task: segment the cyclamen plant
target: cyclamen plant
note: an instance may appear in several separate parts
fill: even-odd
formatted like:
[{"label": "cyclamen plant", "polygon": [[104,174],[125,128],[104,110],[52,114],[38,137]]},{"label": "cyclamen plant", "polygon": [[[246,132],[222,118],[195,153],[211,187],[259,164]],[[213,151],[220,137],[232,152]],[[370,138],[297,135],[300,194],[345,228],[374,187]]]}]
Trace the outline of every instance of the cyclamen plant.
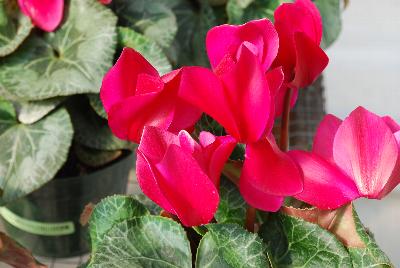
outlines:
[{"label": "cyclamen plant", "polygon": [[[350,202],[360,197],[379,199],[385,196],[399,184],[399,125],[389,117],[381,117],[361,107],[357,108],[343,121],[332,115],[327,115],[318,128],[312,152],[288,151],[288,125],[290,108],[295,104],[298,90],[312,84],[328,64],[328,58],[320,46],[322,35],[322,23],[318,8],[309,0],[297,0],[280,6],[274,12],[274,23],[267,19],[254,20],[239,26],[223,25],[212,28],[206,36],[206,47],[211,67],[186,66],[161,76],[141,54],[131,48],[125,48],[116,63],[103,79],[100,95],[107,113],[110,127],[117,137],[139,143],[137,151],[136,174],[143,193],[162,209],[161,216],[152,216],[146,207],[128,196],[115,196],[105,199],[95,207],[89,222],[93,253],[87,267],[170,267],[322,267],[348,267],[391,266],[390,261],[377,245],[359,220]],[[203,112],[214,119],[227,133],[223,136],[203,130],[199,119]],[[271,132],[275,119],[281,115],[282,123],[279,146]],[[150,210],[154,212],[154,206],[147,201]],[[236,147],[241,154],[233,153]]]}]

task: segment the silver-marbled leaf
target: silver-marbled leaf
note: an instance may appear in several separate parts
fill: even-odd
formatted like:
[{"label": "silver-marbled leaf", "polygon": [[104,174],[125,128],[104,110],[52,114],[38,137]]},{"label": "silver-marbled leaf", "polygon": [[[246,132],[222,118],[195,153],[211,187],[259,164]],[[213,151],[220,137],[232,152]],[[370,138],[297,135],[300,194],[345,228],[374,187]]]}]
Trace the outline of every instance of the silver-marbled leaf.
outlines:
[{"label": "silver-marbled leaf", "polygon": [[208,231],[201,241],[197,252],[196,263],[196,268],[246,268],[264,268],[269,266],[265,253],[265,246],[262,241],[258,236],[245,230],[240,226],[236,224],[209,224],[207,227]]},{"label": "silver-marbled leaf", "polygon": [[71,0],[65,12],[66,20],[58,31],[52,33],[38,34],[30,36],[17,51],[0,61],[0,94],[9,98],[28,100],[39,100],[59,96],[64,96],[81,93],[95,93],[99,91],[103,76],[112,64],[116,42],[116,18],[112,11],[102,5],[96,0]]},{"label": "silver-marbled leaf", "polygon": [[177,223],[169,219],[157,216],[142,216],[123,221],[114,225],[104,236],[102,242],[98,245],[97,249],[92,256],[91,261],[88,267],[93,268],[146,268],[150,267],[157,268],[192,268],[192,259],[189,242],[186,236],[184,229]]},{"label": "silver-marbled leaf", "polygon": [[5,56],[15,51],[28,36],[33,26],[29,18],[21,13],[16,0],[0,0],[0,57]]},{"label": "silver-marbled leaf", "polygon": [[17,109],[18,119],[21,123],[27,124],[31,124],[39,120],[57,107],[65,99],[62,97],[58,97],[39,101],[20,101],[15,103]]},{"label": "silver-marbled leaf", "polygon": [[50,114],[41,120],[31,125],[17,124],[5,131],[0,137],[0,187],[3,192],[0,200],[4,204],[26,195],[39,188],[51,179],[66,161],[73,135],[73,130],[69,115],[66,110],[62,108]]}]

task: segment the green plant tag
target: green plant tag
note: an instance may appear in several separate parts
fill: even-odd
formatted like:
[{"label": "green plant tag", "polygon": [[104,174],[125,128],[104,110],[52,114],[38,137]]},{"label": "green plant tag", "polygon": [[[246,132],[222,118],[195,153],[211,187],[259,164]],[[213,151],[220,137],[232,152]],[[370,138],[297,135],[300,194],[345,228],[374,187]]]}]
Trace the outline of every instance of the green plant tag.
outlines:
[{"label": "green plant tag", "polygon": [[0,207],[0,215],[10,224],[19,229],[27,232],[32,234],[48,236],[54,236],[74,234],[75,230],[74,223],[71,221],[65,222],[47,223],[29,220],[21,217],[17,215],[8,209],[4,207]]}]

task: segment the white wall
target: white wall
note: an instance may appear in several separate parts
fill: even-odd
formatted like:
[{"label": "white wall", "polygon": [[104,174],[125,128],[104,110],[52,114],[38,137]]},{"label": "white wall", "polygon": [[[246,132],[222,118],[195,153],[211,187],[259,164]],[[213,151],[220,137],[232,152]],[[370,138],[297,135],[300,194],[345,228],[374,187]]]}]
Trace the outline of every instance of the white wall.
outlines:
[{"label": "white wall", "polygon": [[[374,112],[382,115],[389,114],[400,123],[400,0],[350,0],[350,4],[343,14],[343,30],[341,36],[327,52],[330,58],[330,63],[325,74],[327,108],[328,112],[343,118],[356,107],[361,105]],[[382,201],[362,199],[356,202],[356,206],[362,219],[374,234],[379,244],[390,257],[396,267],[400,267],[400,186],[396,191]]]}]

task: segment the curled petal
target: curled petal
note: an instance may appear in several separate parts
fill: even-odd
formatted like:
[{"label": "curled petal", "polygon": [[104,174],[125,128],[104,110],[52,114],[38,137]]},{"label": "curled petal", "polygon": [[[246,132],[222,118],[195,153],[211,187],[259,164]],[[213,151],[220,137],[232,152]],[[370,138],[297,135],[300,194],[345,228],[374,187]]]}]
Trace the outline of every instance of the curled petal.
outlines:
[{"label": "curled petal", "polygon": [[100,94],[101,100],[107,113],[113,105],[131,96],[135,96],[137,83],[139,74],[146,74],[155,78],[160,77],[154,68],[140,53],[130,48],[124,48],[124,49],[116,63],[108,72],[103,79]]},{"label": "curled petal", "polygon": [[271,112],[272,99],[264,73],[257,59],[251,51],[247,47],[242,46],[240,57],[236,63],[229,72],[224,73],[219,76],[224,86],[225,98],[229,101],[230,113],[235,116],[235,120],[240,132],[239,138],[234,133],[228,132],[233,136],[239,140],[246,143],[257,141],[265,135],[265,131],[268,123],[274,115]]},{"label": "curled petal", "polygon": [[267,139],[265,138],[256,143],[248,144],[246,147],[245,159],[240,180],[240,188],[243,185],[250,185],[261,192],[271,195],[280,196],[287,196],[296,194],[302,191],[303,184],[303,180],[301,171],[293,160],[286,154],[279,150],[272,138]]},{"label": "curled petal", "polygon": [[358,107],[345,119],[338,129],[333,144],[333,156],[336,163],[346,174],[354,179],[360,193],[364,196],[370,198],[381,198],[380,193],[390,181],[391,176],[397,164],[399,152],[399,148],[394,135],[383,119],[361,107]]},{"label": "curled petal", "polygon": [[238,55],[242,43],[246,42],[251,44],[253,53],[258,56],[264,72],[269,69],[270,66],[277,55],[279,43],[278,35],[273,24],[268,19],[261,19],[259,20],[254,20],[241,25],[223,25],[212,28],[207,34],[206,41],[207,51],[210,61],[212,67],[215,68],[219,65],[221,61],[228,53],[234,56]]},{"label": "curled petal", "polygon": [[284,76],[283,72],[282,67],[278,67],[276,68],[271,70],[266,73],[266,78],[271,94],[271,96],[275,97],[277,94],[282,85],[284,80]]},{"label": "curled petal", "polygon": [[246,180],[240,180],[240,192],[243,197],[248,204],[255,208],[265,211],[275,212],[279,210],[283,204],[284,198],[283,196],[276,196],[268,194],[253,186],[250,181]]},{"label": "curled petal", "polygon": [[33,24],[43,30],[49,32],[53,32],[60,24],[63,17],[64,0],[18,0],[18,3],[21,10],[25,15],[31,18]]},{"label": "curled petal", "polygon": [[360,195],[353,180],[342,172],[338,167],[319,156],[312,153],[301,151],[290,151],[288,154],[293,158],[302,169],[304,177],[304,187],[303,191],[295,196],[296,198],[321,209],[335,209],[361,196]]},{"label": "curled petal", "polygon": [[218,122],[233,136],[238,137],[239,135],[239,131],[233,114],[222,84],[216,75],[209,69],[201,67],[184,67],[182,71],[181,84],[179,95],[182,99],[199,108],[214,118]]},{"label": "curled petal", "polygon": [[294,38],[295,41],[296,57],[295,76],[293,81],[291,83],[294,87],[299,88],[303,88],[307,86],[312,84],[318,77],[326,67],[328,65],[329,59],[323,50],[316,44],[306,35],[303,33],[295,33]]},{"label": "curled petal", "polygon": [[333,143],[336,132],[342,122],[342,120],[331,114],[327,114],[320,123],[318,127],[314,138],[313,147],[313,152],[326,159],[327,160],[333,161]]},{"label": "curled petal", "polygon": [[163,194],[168,200],[171,205],[174,209],[176,214],[184,226],[196,226],[208,223],[213,217],[217,209],[219,202],[219,194],[214,184],[199,166],[193,157],[185,152],[179,147],[175,145],[170,145],[167,150],[165,155],[162,161],[156,165],[157,169],[161,175],[158,179],[158,183]]},{"label": "curled petal", "polygon": [[392,131],[394,133],[399,131],[400,129],[400,125],[391,117],[389,116],[386,116],[382,117],[382,118]]}]

